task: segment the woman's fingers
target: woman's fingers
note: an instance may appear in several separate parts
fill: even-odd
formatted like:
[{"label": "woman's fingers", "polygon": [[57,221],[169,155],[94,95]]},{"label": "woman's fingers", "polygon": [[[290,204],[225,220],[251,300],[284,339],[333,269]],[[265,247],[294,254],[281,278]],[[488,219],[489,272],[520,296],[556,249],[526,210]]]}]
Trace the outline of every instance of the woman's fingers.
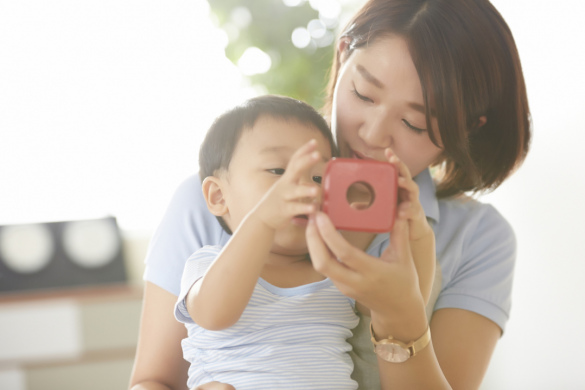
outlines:
[{"label": "woman's fingers", "polygon": [[413,261],[409,241],[409,230],[408,221],[405,219],[396,219],[393,229],[390,235],[390,243],[388,247],[384,252],[381,257],[384,261],[405,263]]},{"label": "woman's fingers", "polygon": [[312,262],[314,267],[317,271],[333,280],[336,284],[340,283],[346,285],[351,284],[356,282],[356,277],[355,272],[343,263],[337,260],[337,257],[332,253],[323,239],[317,225],[315,215],[310,217],[306,232],[306,236],[307,244]]},{"label": "woman's fingers", "polygon": [[397,167],[399,175],[399,176],[404,177],[409,180],[413,179],[412,178],[410,171],[406,165],[395,155],[393,153],[391,149],[387,148],[385,151],[385,155],[389,162],[393,164]]},{"label": "woman's fingers", "polygon": [[336,229],[327,215],[319,211],[315,216],[315,223],[318,229],[320,235],[324,243],[331,253],[333,257],[351,269],[360,272],[367,271],[367,267],[368,261],[364,261],[365,257],[371,257],[362,251],[356,248],[347,241]]}]

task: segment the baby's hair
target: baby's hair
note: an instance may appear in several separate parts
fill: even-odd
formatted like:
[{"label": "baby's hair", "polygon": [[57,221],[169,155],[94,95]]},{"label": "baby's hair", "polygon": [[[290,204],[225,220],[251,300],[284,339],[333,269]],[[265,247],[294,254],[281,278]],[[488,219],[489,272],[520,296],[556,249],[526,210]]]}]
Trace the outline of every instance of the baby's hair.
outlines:
[{"label": "baby's hair", "polygon": [[[234,152],[244,130],[251,129],[260,117],[266,116],[287,121],[295,121],[304,125],[311,125],[323,135],[329,142],[332,151],[332,155],[336,156],[336,147],[329,127],[325,119],[312,107],[306,103],[289,97],[274,95],[265,95],[250,99],[220,115],[215,120],[208,130],[204,140],[200,147],[199,158],[200,177],[202,181],[209,176],[216,176],[223,170],[228,170]],[[226,232],[232,234],[222,218],[218,217],[219,222]]]}]

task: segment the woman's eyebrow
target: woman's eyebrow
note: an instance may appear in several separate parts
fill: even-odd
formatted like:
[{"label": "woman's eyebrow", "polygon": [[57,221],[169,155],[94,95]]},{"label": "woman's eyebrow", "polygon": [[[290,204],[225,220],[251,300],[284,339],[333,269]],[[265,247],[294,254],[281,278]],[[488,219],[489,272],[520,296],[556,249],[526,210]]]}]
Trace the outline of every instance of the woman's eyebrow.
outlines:
[{"label": "woman's eyebrow", "polygon": [[361,75],[364,79],[376,87],[382,89],[385,87],[383,83],[375,77],[366,69],[361,65],[358,64],[356,68],[357,70]]},{"label": "woman's eyebrow", "polygon": [[[418,103],[413,102],[409,102],[408,105],[409,107],[426,115],[426,107]],[[430,112],[431,116],[436,117],[436,112],[432,108]]]}]

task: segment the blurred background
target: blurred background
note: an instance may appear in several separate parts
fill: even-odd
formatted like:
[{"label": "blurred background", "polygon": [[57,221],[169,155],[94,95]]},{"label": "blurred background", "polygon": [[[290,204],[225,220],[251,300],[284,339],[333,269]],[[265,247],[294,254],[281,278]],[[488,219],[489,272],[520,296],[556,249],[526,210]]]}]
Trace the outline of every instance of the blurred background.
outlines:
[{"label": "blurred background", "polygon": [[[0,269],[0,389],[125,388],[129,378],[140,312],[143,260],[149,240],[175,189],[187,176],[197,172],[198,145],[215,115],[246,98],[268,92],[293,96],[321,107],[335,35],[364,0],[230,0],[166,2],[149,0],[0,1],[0,258],[21,260],[22,283],[9,285],[10,265]],[[585,181],[581,151],[585,145],[583,51],[585,43],[584,1],[562,0],[552,3],[539,0],[492,0],[513,31],[524,68],[534,126],[532,149],[523,167],[497,191],[480,199],[494,204],[515,228],[519,245],[512,313],[506,333],[497,347],[482,389],[584,389],[585,309],[585,254],[582,243],[585,233]],[[52,276],[32,264],[41,248],[56,248],[63,268],[67,257],[78,259],[84,272],[57,267]],[[88,252],[84,240],[90,232],[103,245]],[[65,244],[53,243],[53,237],[61,237]]]}]

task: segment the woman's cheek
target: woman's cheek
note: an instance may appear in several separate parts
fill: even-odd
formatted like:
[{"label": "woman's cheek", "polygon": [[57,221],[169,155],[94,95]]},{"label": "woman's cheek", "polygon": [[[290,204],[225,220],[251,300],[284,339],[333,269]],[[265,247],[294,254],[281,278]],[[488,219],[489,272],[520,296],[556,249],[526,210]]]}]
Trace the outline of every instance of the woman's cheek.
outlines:
[{"label": "woman's cheek", "polygon": [[346,149],[354,142],[358,132],[358,123],[357,118],[358,114],[356,107],[352,107],[341,99],[338,101],[337,112],[336,128],[335,130],[340,148],[340,152],[347,157],[350,152]]}]

